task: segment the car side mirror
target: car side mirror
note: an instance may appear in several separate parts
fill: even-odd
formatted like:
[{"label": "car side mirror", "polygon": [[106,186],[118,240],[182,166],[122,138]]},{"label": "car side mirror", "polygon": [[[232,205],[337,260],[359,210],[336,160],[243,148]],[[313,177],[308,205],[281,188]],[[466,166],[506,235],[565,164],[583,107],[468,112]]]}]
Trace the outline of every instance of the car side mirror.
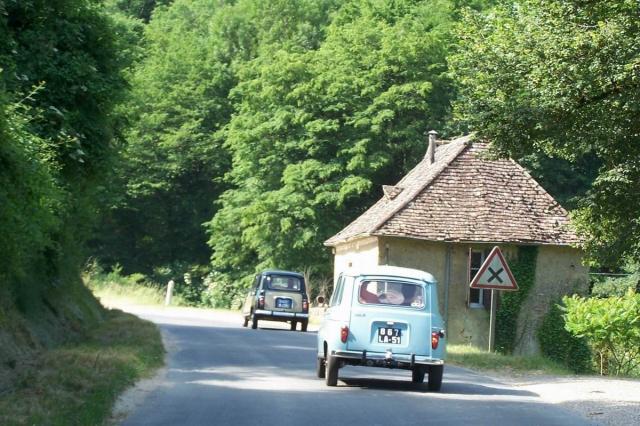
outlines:
[{"label": "car side mirror", "polygon": [[316,302],[319,305],[323,305],[325,302],[325,297],[323,296],[318,296],[317,295]]}]

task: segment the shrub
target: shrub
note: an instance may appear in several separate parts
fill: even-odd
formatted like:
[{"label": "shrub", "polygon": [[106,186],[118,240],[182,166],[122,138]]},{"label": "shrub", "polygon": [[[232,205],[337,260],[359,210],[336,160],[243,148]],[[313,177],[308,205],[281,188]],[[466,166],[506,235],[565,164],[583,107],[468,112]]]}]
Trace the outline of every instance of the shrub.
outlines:
[{"label": "shrub", "polygon": [[592,296],[599,297],[623,296],[630,290],[636,289],[637,286],[640,281],[640,273],[636,272],[636,273],[623,277],[599,277],[594,279],[591,292]]},{"label": "shrub", "polygon": [[563,306],[553,303],[538,330],[538,338],[543,355],[552,360],[566,367],[575,373],[584,373],[592,370],[592,353],[585,338],[575,336],[565,329],[565,320],[563,316]]},{"label": "shrub", "polygon": [[600,370],[601,374],[630,374],[640,369],[640,295],[630,289],[624,296],[604,298],[584,298],[576,296],[564,298],[566,329],[576,336],[586,338],[594,351],[599,357]]},{"label": "shrub", "polygon": [[218,308],[226,308],[239,309],[242,305],[246,291],[244,287],[240,287],[234,284],[226,275],[215,272],[212,272],[205,277],[204,281],[205,289],[202,294],[202,304],[209,307]]},{"label": "shrub", "polygon": [[204,281],[208,271],[207,267],[200,265],[194,265],[183,262],[175,262],[154,269],[152,276],[152,280],[162,284],[164,286],[171,280],[175,282],[174,295],[179,296],[185,305],[194,306],[208,306],[203,300],[204,293],[207,287]]}]

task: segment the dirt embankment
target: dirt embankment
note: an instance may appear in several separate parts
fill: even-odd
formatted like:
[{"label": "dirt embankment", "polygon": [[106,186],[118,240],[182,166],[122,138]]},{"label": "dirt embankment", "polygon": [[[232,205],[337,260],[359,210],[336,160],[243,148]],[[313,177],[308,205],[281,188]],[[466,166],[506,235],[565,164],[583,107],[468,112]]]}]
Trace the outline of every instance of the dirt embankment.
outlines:
[{"label": "dirt embankment", "polygon": [[44,350],[55,347],[80,336],[84,331],[100,322],[104,316],[104,311],[100,304],[78,279],[78,281],[57,287],[53,287],[37,300],[23,306],[16,304],[6,290],[0,292],[0,395],[12,391],[16,372],[29,367],[33,358]]}]

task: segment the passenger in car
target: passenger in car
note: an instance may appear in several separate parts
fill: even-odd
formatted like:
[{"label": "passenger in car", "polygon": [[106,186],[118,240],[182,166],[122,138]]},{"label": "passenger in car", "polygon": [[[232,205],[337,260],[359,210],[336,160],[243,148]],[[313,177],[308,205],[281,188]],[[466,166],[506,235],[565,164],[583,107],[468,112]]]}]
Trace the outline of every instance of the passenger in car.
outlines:
[{"label": "passenger in car", "polygon": [[363,284],[361,287],[360,294],[360,298],[359,298],[361,303],[374,304],[380,303],[377,294],[368,291],[367,287],[369,286]]},{"label": "passenger in car", "polygon": [[413,285],[403,285],[401,290],[404,297],[404,300],[402,304],[405,306],[411,306],[414,301],[415,301],[416,297],[416,291],[418,287]]}]

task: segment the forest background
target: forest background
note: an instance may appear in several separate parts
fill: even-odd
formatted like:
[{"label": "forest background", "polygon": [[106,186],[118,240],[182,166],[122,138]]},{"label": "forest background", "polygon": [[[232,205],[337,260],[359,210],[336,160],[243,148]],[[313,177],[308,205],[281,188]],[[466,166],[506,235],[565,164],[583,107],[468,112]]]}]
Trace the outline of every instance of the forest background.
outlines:
[{"label": "forest background", "polygon": [[331,252],[321,244],[381,197],[381,184],[394,184],[425,155],[425,132],[435,128],[443,139],[470,132],[493,142],[497,154],[514,157],[569,211],[583,238],[588,261],[596,270],[630,273],[625,282],[635,285],[640,257],[640,35],[636,0],[607,1],[355,0],[173,0],[0,0],[0,257],[0,295],[4,306],[16,306],[25,314],[50,304],[50,294],[78,292],[81,271],[112,271],[132,277],[142,285],[162,286],[174,278],[179,294],[191,304],[224,307],[237,305],[255,272],[268,267],[302,271],[321,282],[331,275]]}]

